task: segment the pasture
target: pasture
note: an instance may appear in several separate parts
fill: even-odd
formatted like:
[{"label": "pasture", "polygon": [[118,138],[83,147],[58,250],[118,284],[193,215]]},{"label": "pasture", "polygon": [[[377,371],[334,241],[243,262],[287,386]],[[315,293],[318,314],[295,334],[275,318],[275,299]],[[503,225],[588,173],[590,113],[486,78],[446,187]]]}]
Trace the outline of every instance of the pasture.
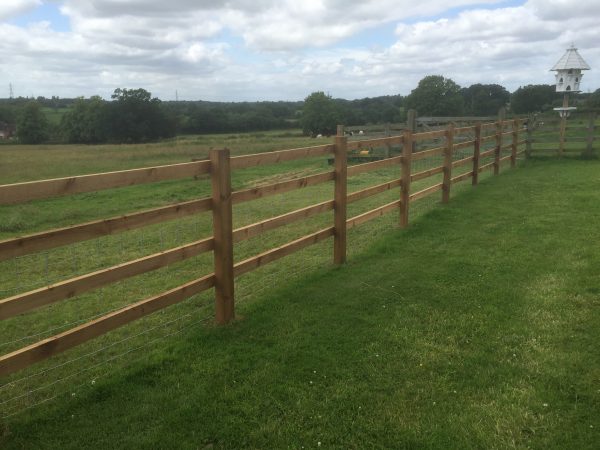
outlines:
[{"label": "pasture", "polygon": [[[399,232],[397,215],[391,214],[349,232],[349,264],[333,269],[329,244],[321,244],[241,278],[237,283],[239,321],[226,328],[210,327],[210,295],[200,295],[3,382],[3,444],[9,447],[114,447],[252,448],[381,447],[591,448],[598,438],[599,360],[594,344],[598,338],[597,294],[600,288],[595,271],[600,252],[587,244],[599,237],[593,220],[600,212],[596,161],[527,162],[499,177],[484,177],[480,187],[457,185],[450,204],[441,208],[433,197],[414,204],[410,228]],[[293,135],[269,133],[261,135],[212,136],[174,141],[164,145],[41,148],[3,147],[0,179],[5,183],[203,159],[209,148],[229,147],[234,155],[311,145],[316,141]],[[66,273],[83,273],[206,236],[210,218],[196,216],[17,259],[0,264],[3,296],[48,284]],[[0,207],[0,239],[208,195],[208,179],[184,180]],[[4,351],[174,286],[210,269],[206,255],[78,297],[77,301],[52,306],[52,317],[42,309],[17,322],[11,319],[1,323]],[[239,206],[234,217],[240,226],[332,197],[332,185],[325,184]],[[325,171],[326,160],[309,160],[244,170],[234,174],[233,189]],[[332,222],[323,214],[236,246],[236,261]],[[398,177],[397,166],[361,175],[350,180],[348,192]],[[349,217],[375,207],[371,198],[349,206]],[[397,198],[397,191],[378,195],[377,205]],[[48,371],[53,382],[38,384]]]}]

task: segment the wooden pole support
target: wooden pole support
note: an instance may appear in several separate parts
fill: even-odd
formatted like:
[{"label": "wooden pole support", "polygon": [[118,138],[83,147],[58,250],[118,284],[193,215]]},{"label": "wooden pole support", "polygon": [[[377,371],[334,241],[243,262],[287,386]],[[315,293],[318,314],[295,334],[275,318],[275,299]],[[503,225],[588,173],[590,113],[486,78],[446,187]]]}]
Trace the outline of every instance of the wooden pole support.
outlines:
[{"label": "wooden pole support", "polygon": [[414,145],[413,138],[413,134],[416,129],[416,110],[409,110],[407,118],[407,126],[403,134],[403,141],[401,167],[400,217],[400,224],[401,228],[407,228],[409,221],[410,192],[411,178],[411,168],[412,156]]},{"label": "wooden pole support", "polygon": [[480,157],[481,147],[481,131],[482,127],[481,122],[477,122],[474,129],[475,135],[474,143],[473,162],[473,168],[472,185],[475,186],[478,184],[479,174]]},{"label": "wooden pole support", "polygon": [[347,137],[344,136],[343,126],[338,126],[338,132],[335,138],[334,163],[335,180],[334,193],[334,264],[345,264],[347,249]]},{"label": "wooden pole support", "polygon": [[[566,136],[567,118],[567,111],[565,110],[562,117],[561,116],[560,131],[559,156],[559,157],[563,157],[564,153],[565,141]],[[567,92],[563,97],[563,108],[567,108],[569,101]]]},{"label": "wooden pole support", "polygon": [[512,126],[513,132],[512,136],[511,159],[511,168],[517,167],[516,166],[517,148],[520,123],[519,119],[514,119],[513,122]]},{"label": "wooden pole support", "polygon": [[505,118],[505,109],[501,108],[498,114],[498,121],[496,127],[496,145],[494,155],[494,165],[493,167],[494,171],[494,175],[498,175],[500,171],[500,165],[501,151],[503,139],[502,137],[503,129],[503,122]]},{"label": "wooden pole support", "polygon": [[454,130],[455,126],[452,122],[448,124],[446,132],[446,145],[444,149],[443,177],[442,190],[442,203],[448,203],[450,199],[450,195],[452,171],[452,161],[454,141]]},{"label": "wooden pole support", "polygon": [[217,323],[223,325],[229,323],[234,317],[234,284],[233,261],[233,234],[232,211],[230,153],[228,149],[211,150],[209,156],[211,164],[212,198],[214,246],[215,297],[215,318]]},{"label": "wooden pole support", "polygon": [[587,157],[591,157],[594,155],[594,151],[593,146],[595,129],[596,113],[592,112],[589,117],[588,127],[587,132],[586,149],[583,155]]}]

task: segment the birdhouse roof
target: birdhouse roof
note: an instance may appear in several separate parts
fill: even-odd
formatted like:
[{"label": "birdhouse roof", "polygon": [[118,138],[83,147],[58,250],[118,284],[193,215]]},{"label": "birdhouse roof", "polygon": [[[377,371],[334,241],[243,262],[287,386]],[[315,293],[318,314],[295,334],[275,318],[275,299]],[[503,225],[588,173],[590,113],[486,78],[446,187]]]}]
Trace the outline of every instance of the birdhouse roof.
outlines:
[{"label": "birdhouse roof", "polygon": [[557,63],[553,66],[552,71],[564,70],[575,69],[584,70],[588,70],[591,68],[580,55],[575,47],[570,47]]}]

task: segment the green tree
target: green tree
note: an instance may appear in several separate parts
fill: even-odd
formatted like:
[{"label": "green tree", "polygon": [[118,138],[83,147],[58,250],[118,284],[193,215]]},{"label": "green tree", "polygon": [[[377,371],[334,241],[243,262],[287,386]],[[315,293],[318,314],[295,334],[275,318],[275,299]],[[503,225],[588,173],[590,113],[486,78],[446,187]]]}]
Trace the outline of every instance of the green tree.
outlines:
[{"label": "green tree", "polygon": [[496,115],[501,108],[506,106],[510,100],[510,94],[503,86],[495,84],[473,84],[469,88],[465,88],[461,90],[465,105],[465,112],[470,115],[479,116],[489,116]]},{"label": "green tree", "polygon": [[61,120],[60,130],[63,137],[68,143],[75,143],[94,144],[106,142],[107,138],[107,131],[106,102],[96,95],[88,100],[79,97],[68,112],[64,114]]},{"label": "green tree", "polygon": [[301,117],[301,123],[304,133],[314,136],[321,134],[328,135],[335,134],[337,126],[340,116],[336,104],[332,98],[321,91],[311,93],[305,100]]},{"label": "green tree", "polygon": [[43,143],[49,139],[49,123],[38,102],[34,101],[30,101],[24,105],[17,119],[17,129],[16,133],[20,143],[27,144],[38,144]]},{"label": "green tree", "polygon": [[425,77],[419,81],[418,85],[406,99],[406,106],[410,109],[416,109],[420,115],[437,116],[454,116],[463,114],[463,99],[460,86],[450,79],[439,75],[431,75]]},{"label": "green tree", "polygon": [[519,87],[511,96],[511,108],[514,113],[520,114],[524,114],[549,110],[552,106],[553,102],[557,96],[554,85],[528,85],[523,87]]},{"label": "green tree", "polygon": [[161,103],[159,99],[151,97],[151,93],[143,89],[125,89],[117,88],[111,97],[113,101],[107,105],[106,122],[109,140],[124,143],[132,143],[154,141],[164,138],[174,136],[176,132],[176,120],[161,107]]}]

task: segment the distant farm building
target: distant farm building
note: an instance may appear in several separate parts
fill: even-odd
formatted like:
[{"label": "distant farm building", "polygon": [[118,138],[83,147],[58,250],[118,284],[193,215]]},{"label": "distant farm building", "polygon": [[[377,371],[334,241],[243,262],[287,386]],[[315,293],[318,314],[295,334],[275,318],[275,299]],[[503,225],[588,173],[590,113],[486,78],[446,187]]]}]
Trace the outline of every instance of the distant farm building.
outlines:
[{"label": "distant farm building", "polygon": [[14,133],[14,126],[11,125],[4,122],[0,122],[0,140],[7,140],[13,137]]}]

